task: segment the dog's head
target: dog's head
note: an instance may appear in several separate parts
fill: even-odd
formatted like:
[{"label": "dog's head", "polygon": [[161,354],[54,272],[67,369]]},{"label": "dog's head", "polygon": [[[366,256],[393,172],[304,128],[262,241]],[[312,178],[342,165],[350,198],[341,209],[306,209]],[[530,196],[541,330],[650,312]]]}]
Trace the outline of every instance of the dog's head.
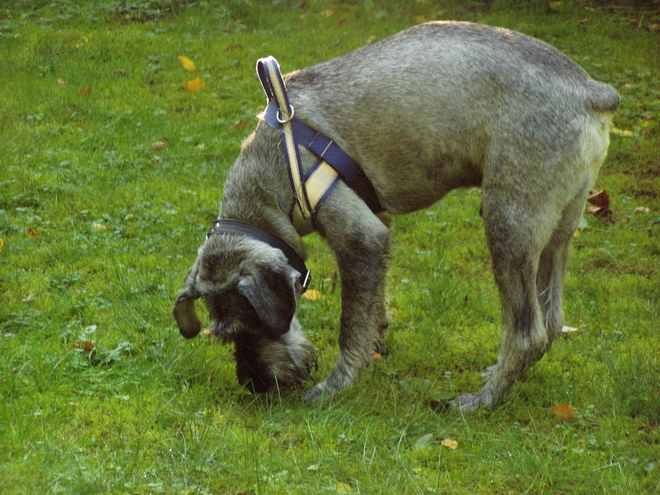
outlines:
[{"label": "dog's head", "polygon": [[315,359],[313,347],[305,337],[294,315],[301,292],[300,273],[291,267],[282,251],[258,240],[242,236],[220,234],[209,237],[199,251],[197,259],[187,276],[184,289],[175,302],[173,313],[182,335],[187,338],[194,338],[201,331],[201,324],[195,308],[195,300],[201,298],[210,314],[210,331],[224,342],[233,342],[235,346],[236,371],[239,382],[255,392],[263,392],[276,388],[285,388],[297,385],[310,378],[309,373]]}]

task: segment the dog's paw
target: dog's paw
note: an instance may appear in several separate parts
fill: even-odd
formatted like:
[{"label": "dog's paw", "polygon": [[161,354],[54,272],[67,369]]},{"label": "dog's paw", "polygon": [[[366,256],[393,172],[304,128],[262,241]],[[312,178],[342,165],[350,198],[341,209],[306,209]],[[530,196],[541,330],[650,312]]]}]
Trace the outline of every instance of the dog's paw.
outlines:
[{"label": "dog's paw", "polygon": [[468,394],[463,394],[456,398],[451,402],[451,406],[455,409],[468,412],[475,411],[481,406],[483,405],[489,408],[491,407],[490,403],[485,398],[483,392]]},{"label": "dog's paw", "polygon": [[303,394],[303,400],[306,402],[314,402],[318,401],[324,397],[331,394],[323,387],[323,384],[318,384]]}]

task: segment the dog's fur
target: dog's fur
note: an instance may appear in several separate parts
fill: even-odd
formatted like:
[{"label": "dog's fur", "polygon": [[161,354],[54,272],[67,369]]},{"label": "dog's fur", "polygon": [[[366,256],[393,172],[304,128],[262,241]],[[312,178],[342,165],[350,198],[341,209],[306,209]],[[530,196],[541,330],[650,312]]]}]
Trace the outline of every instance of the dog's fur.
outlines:
[{"label": "dog's fur", "polygon": [[[481,392],[460,396],[455,404],[466,409],[495,406],[523,372],[544,355],[563,326],[562,291],[569,244],[581,216],[587,194],[607,153],[611,117],[620,99],[612,87],[592,80],[578,65],[545,43],[509,30],[466,23],[440,22],[421,25],[334,59],[284,77],[296,116],[327,135],[362,165],[388,214],[402,214],[428,207],[456,187],[482,187],[482,214],[502,305],[502,334],[499,358]],[[288,264],[282,252],[256,240],[229,235],[212,235],[203,245],[173,311],[184,336],[194,337],[201,327],[192,301],[201,296],[210,312],[212,333],[235,343],[238,380],[258,391],[297,384],[308,378],[315,359],[313,348],[302,332],[294,313],[301,290],[297,272]],[[341,277],[342,301],[338,360],[329,377],[306,393],[308,400],[351,386],[383,340],[388,321],[385,285],[391,229],[341,182],[318,211],[314,226],[335,252]],[[255,132],[247,139],[226,180],[220,218],[242,220],[273,233],[305,256],[304,246],[289,217],[294,200],[278,131],[261,120]],[[302,149],[304,165],[309,167],[315,159]]]}]

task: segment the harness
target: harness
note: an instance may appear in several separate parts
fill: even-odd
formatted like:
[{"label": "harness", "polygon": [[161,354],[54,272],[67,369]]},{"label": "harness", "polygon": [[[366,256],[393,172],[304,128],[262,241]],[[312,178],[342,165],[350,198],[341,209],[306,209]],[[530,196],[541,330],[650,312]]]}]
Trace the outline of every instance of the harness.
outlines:
[{"label": "harness", "polygon": [[[268,106],[263,116],[265,121],[273,127],[280,130],[292,188],[294,192],[295,201],[290,216],[292,221],[298,232],[304,235],[315,230],[313,221],[319,208],[341,179],[358,194],[375,214],[384,211],[373,186],[358,164],[334,142],[296,117],[294,109],[289,102],[288,96],[278,63],[274,57],[267,57],[257,60],[257,73],[268,99]],[[304,147],[318,158],[313,165],[306,173],[303,169],[298,146]]]},{"label": "harness", "polygon": [[[384,211],[373,186],[358,164],[334,142],[322,133],[315,130],[296,117],[293,108],[290,104],[279,66],[275,58],[268,57],[257,60],[257,73],[268,99],[268,106],[264,114],[265,121],[273,127],[280,130],[291,184],[295,200],[289,215],[294,226],[301,236],[316,230],[313,221],[319,208],[341,179],[352,188],[375,214]],[[221,219],[214,221],[206,239],[214,235],[223,234],[248,237],[263,242],[282,251],[291,266],[301,274],[300,281],[304,293],[311,281],[311,272],[307,268],[301,256],[289,245],[277,237],[251,224],[235,220]],[[317,157],[316,161],[306,173],[303,169],[299,151],[300,145]]]}]

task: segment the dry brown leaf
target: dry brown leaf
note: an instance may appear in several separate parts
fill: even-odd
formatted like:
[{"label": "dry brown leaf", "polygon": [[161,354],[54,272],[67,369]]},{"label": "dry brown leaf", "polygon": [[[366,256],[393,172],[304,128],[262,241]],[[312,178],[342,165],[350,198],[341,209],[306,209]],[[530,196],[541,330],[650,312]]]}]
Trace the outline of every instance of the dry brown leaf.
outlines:
[{"label": "dry brown leaf", "polygon": [[612,219],[613,214],[610,208],[610,203],[609,196],[605,190],[599,191],[592,190],[589,194],[587,201],[594,206],[587,208],[587,212],[594,215],[599,219],[608,221]]},{"label": "dry brown leaf", "polygon": [[69,347],[69,350],[79,350],[83,352],[85,354],[89,354],[95,348],[94,344],[88,341],[77,341]]},{"label": "dry brown leaf", "polygon": [[76,95],[79,96],[88,96],[92,94],[92,84],[89,84],[89,85],[83,88],[76,92]]},{"label": "dry brown leaf", "polygon": [[561,405],[552,408],[552,413],[556,416],[562,419],[569,419],[573,418],[576,414],[576,409],[570,405],[565,404]]},{"label": "dry brown leaf", "polygon": [[232,129],[236,129],[243,126],[246,122],[244,119],[240,119],[234,123],[230,128]]},{"label": "dry brown leaf", "polygon": [[31,228],[28,228],[27,231],[28,236],[35,238],[36,238],[40,235],[38,233],[35,229]]},{"label": "dry brown leaf", "polygon": [[159,150],[165,147],[168,143],[168,139],[167,137],[163,137],[162,139],[154,143],[153,143],[152,147],[157,150]]},{"label": "dry brown leaf", "polygon": [[336,9],[332,8],[320,12],[320,15],[326,17],[330,17],[334,15],[337,11]]},{"label": "dry brown leaf", "polygon": [[603,208],[609,208],[610,205],[609,196],[605,190],[599,191],[591,190],[587,199],[589,203],[595,206]]},{"label": "dry brown leaf", "polygon": [[596,208],[595,211],[591,212],[597,218],[601,220],[608,221],[612,220],[613,214],[613,212],[608,208]]}]

